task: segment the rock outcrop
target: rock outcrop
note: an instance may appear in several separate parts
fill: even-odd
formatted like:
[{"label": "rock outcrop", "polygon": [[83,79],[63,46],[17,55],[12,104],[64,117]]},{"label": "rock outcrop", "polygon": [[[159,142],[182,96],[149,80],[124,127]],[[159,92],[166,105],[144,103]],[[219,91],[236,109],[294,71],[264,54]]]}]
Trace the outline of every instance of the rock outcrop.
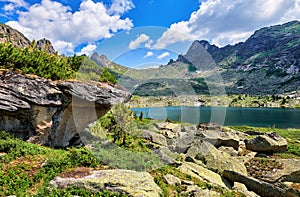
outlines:
[{"label": "rock outcrop", "polygon": [[13,134],[25,140],[53,147],[64,147],[83,143],[80,134],[87,126],[98,118],[102,116],[110,109],[112,105],[130,100],[130,94],[125,90],[118,87],[113,87],[103,83],[98,83],[74,81],[51,81],[42,78],[31,76],[27,76],[14,72],[0,71],[0,130],[4,130]]},{"label": "rock outcrop", "polygon": [[47,53],[51,54],[55,54],[55,50],[52,44],[48,39],[44,38],[39,40],[36,43],[36,47],[41,51],[47,52]]},{"label": "rock outcrop", "polygon": [[250,190],[253,191],[258,194],[265,197],[280,197],[284,196],[289,197],[295,197],[299,196],[300,192],[290,188],[288,189],[282,188],[266,182],[241,174],[237,172],[225,170],[223,173],[223,176],[233,182],[237,182],[242,183]]},{"label": "rock outcrop", "polygon": [[250,150],[258,152],[269,152],[273,153],[278,152],[284,152],[287,150],[288,146],[288,144],[286,140],[277,133],[275,132],[270,132],[263,135],[260,135],[253,139],[247,140],[245,141],[246,147],[249,151]]},{"label": "rock outcrop", "polygon": [[162,192],[161,190],[155,183],[152,176],[146,172],[139,172],[128,170],[117,169],[113,170],[106,170],[94,171],[92,175],[80,178],[65,178],[57,177],[49,183],[52,187],[61,188],[69,187],[78,188],[83,188],[95,192],[99,192],[105,190],[121,193],[131,196],[136,197],[157,197],[161,196]]},{"label": "rock outcrop", "polygon": [[212,184],[216,186],[218,186],[226,188],[226,184],[223,182],[222,177],[218,174],[210,170],[203,166],[190,162],[184,162],[178,169],[183,173],[199,179],[200,180],[207,181]]},{"label": "rock outcrop", "polygon": [[23,34],[16,30],[6,25],[2,24],[0,24],[0,43],[10,43],[14,46],[21,48],[26,48],[24,47],[30,46],[30,40],[26,38]]}]

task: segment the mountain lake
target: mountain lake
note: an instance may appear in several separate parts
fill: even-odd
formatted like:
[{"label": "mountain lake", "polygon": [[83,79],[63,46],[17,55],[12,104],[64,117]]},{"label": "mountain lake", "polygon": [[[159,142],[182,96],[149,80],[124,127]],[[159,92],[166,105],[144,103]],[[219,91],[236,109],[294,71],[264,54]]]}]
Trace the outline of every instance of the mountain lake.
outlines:
[{"label": "mountain lake", "polygon": [[202,123],[208,123],[208,122],[226,126],[241,126],[248,125],[246,126],[265,127],[288,128],[300,128],[300,109],[288,108],[249,108],[227,107],[204,107],[170,106],[165,107],[133,108],[131,110],[139,116],[142,112],[144,118],[148,118],[160,120],[164,120],[168,119],[172,121],[186,122],[191,123],[197,124]]}]

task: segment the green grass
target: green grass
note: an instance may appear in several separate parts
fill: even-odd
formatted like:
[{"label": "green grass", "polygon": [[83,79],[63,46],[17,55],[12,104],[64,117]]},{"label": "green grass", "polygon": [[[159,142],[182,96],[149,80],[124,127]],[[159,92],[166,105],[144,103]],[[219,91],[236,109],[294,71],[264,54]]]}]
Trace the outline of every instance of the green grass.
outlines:
[{"label": "green grass", "polygon": [[52,179],[65,170],[79,166],[90,167],[94,168],[103,165],[90,151],[85,148],[71,148],[63,150],[54,149],[24,142],[11,136],[5,132],[1,131],[0,134],[0,152],[5,154],[0,157],[0,196],[14,195],[21,196],[69,196],[73,195],[92,196],[122,196],[120,195],[105,191],[103,192],[92,194],[91,192],[80,189],[73,188],[60,190],[61,189],[48,189],[49,183]]}]

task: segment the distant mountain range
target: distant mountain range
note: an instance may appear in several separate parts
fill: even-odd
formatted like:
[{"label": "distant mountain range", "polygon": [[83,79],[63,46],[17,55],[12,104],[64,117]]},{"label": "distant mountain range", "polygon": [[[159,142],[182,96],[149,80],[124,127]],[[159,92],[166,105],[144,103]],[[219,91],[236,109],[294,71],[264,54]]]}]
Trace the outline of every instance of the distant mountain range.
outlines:
[{"label": "distant mountain range", "polygon": [[[300,72],[300,22],[296,21],[294,21],[284,24],[263,28],[257,31],[244,42],[239,43],[235,45],[230,45],[220,48],[205,41],[195,41],[192,46],[196,43],[204,47],[218,66],[222,71],[222,76],[226,84],[227,92],[230,93],[267,94],[273,94],[291,91],[299,89],[300,81],[299,70]],[[177,62],[187,63],[188,59],[192,59],[194,55],[200,52],[191,47],[187,54],[178,58]]]},{"label": "distant mountain range", "polygon": [[[234,45],[229,45],[220,48],[204,40],[198,41],[194,41],[186,54],[178,56],[177,60],[172,60],[166,65],[157,68],[153,68],[138,70],[122,66],[109,61],[105,55],[99,55],[95,52],[91,57],[98,65],[109,68],[119,79],[119,84],[122,85],[134,94],[146,96],[194,94],[207,94],[211,93],[213,88],[216,91],[224,89],[227,94],[256,94],[260,95],[269,94],[279,94],[299,90],[300,84],[300,21],[292,21],[284,24],[263,28],[258,30],[245,41]],[[17,47],[25,47],[32,44],[23,34],[5,25],[0,25],[0,43],[10,42]],[[42,50],[46,50],[50,53],[54,53],[55,51],[50,41],[44,39],[36,43],[38,48]],[[219,80],[213,81],[213,80],[217,75]]]}]

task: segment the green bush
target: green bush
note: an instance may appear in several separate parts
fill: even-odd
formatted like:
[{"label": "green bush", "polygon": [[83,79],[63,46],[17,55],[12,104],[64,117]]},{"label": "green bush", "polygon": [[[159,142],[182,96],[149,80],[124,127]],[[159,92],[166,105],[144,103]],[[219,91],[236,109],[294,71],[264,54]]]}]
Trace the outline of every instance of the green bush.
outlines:
[{"label": "green bush", "polygon": [[[95,67],[96,63],[90,60],[85,56],[80,56],[74,55],[69,57],[61,56],[57,54],[49,54],[46,52],[38,50],[36,47],[32,46],[23,49],[15,47],[12,44],[7,43],[3,44],[0,44],[0,69],[7,69],[11,70],[20,71],[25,74],[32,74],[49,79],[56,80],[75,78],[76,74],[83,65],[83,64],[87,64],[86,66],[92,65],[92,69],[100,71],[101,72],[96,72],[96,81],[101,81],[103,82],[116,84],[117,82],[116,78],[112,75],[108,69],[104,69],[99,66]],[[94,63],[87,63],[86,59],[87,60]]]}]

